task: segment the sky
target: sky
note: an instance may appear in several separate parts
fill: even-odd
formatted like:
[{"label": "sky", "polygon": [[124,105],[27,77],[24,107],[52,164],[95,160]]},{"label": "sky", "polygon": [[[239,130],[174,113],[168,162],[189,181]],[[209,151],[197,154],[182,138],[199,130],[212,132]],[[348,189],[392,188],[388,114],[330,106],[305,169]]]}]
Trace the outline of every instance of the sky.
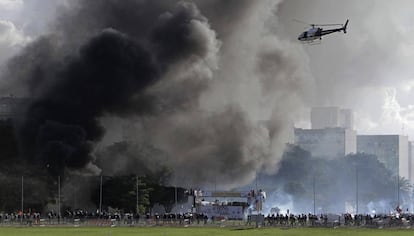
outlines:
[{"label": "sky", "polygon": [[[316,94],[298,119],[294,121],[297,127],[310,127],[307,116],[310,106],[337,106],[353,109],[355,113],[355,128],[360,134],[386,133],[409,135],[410,139],[414,139],[414,73],[412,69],[412,63],[414,59],[414,17],[410,10],[414,5],[413,1],[399,1],[371,0],[366,1],[312,0],[291,0],[282,2],[276,14],[278,18],[277,34],[281,37],[296,43],[295,47],[303,48],[307,57],[302,59],[309,65],[313,82],[316,86],[311,93]],[[10,0],[0,0],[0,63],[15,54],[25,45],[44,33],[48,32],[50,24],[53,20],[57,11],[56,7],[65,3],[65,1]],[[334,23],[343,23],[346,19],[350,19],[348,34],[338,33],[326,36],[319,45],[303,45],[296,42],[297,35],[304,31],[307,26],[294,21],[295,19],[300,21],[319,24]]]},{"label": "sky", "polygon": [[[188,160],[202,161],[206,158],[216,158],[217,162],[210,169],[220,169],[225,163],[221,157],[227,155],[229,163],[241,161],[240,172],[249,172],[245,180],[252,180],[255,175],[254,169],[276,170],[291,126],[309,128],[310,108],[314,106],[337,106],[353,110],[355,115],[355,128],[359,134],[404,134],[414,141],[414,84],[412,66],[414,55],[414,34],[413,17],[410,11],[414,5],[412,1],[367,0],[363,1],[316,0],[210,1],[194,0],[192,4],[170,1],[141,5],[143,0],[119,2],[107,1],[123,10],[129,4],[148,8],[148,12],[137,14],[131,8],[128,16],[118,20],[118,8],[107,7],[106,3],[60,0],[0,0],[0,69],[6,71],[0,78],[0,85],[6,80],[16,80],[13,84],[15,90],[26,90],[17,86],[23,84],[34,91],[28,94],[41,101],[48,101],[50,94],[61,95],[48,85],[59,83],[58,74],[49,69],[61,64],[65,67],[69,60],[60,60],[61,55],[68,55],[68,59],[87,53],[81,49],[91,47],[100,35],[109,40],[126,35],[139,41],[162,62],[157,68],[162,72],[156,85],[151,84],[142,91],[160,99],[160,111],[150,119],[126,120],[139,124],[147,141],[178,158],[176,162],[197,174],[200,170],[189,164]],[[317,24],[343,23],[350,19],[347,34],[337,33],[325,36],[318,45],[303,44],[296,39],[308,26],[299,23],[295,20]],[[174,30],[178,24],[168,25],[169,20],[181,20],[180,14],[188,15],[191,20],[187,30],[192,34],[182,42],[198,47],[176,50],[165,37],[169,34],[187,32]],[[104,142],[108,137],[120,137],[120,120],[115,120],[115,127],[105,123],[105,137],[93,139],[94,143]],[[48,69],[40,87],[36,85],[37,76],[30,66],[36,66],[38,61]],[[30,55],[37,55],[38,51],[50,53],[44,58],[31,60]],[[270,121],[268,130],[263,130],[257,124],[264,120]],[[160,48],[177,56],[163,58],[164,54],[157,54]],[[168,33],[154,38],[146,38],[148,32]],[[7,61],[15,55],[21,55],[16,64],[12,65]],[[105,110],[93,117],[93,122],[104,117]],[[151,43],[159,43],[161,47],[151,48]],[[18,63],[29,66],[26,72]],[[123,119],[123,114],[117,112],[117,118]],[[229,145],[240,147],[229,151]],[[228,178],[230,184],[233,176],[223,176]],[[20,78],[7,78],[15,75]],[[188,148],[188,143],[194,148]]]},{"label": "sky", "polygon": [[42,34],[48,31],[48,27],[55,16],[57,5],[64,4],[64,1],[58,1],[48,0],[44,1],[6,0],[0,0],[0,59],[0,63],[4,63],[8,57],[9,58],[15,54],[25,45],[41,35]]},{"label": "sky", "polygon": [[412,68],[414,58],[413,23],[413,16],[410,10],[414,5],[413,1],[330,1],[316,0],[310,1],[290,0],[284,2],[278,11],[278,15],[283,26],[283,32],[294,41],[295,32],[301,32],[304,26],[292,20],[295,19],[306,22],[318,24],[343,23],[349,18],[348,34],[339,33],[324,37],[320,45],[311,46],[303,45],[309,57],[309,62],[316,85],[318,95],[312,103],[316,106],[337,106],[353,109],[355,113],[355,127],[359,134],[400,134],[409,135],[410,139],[414,139],[414,92],[414,74]]}]

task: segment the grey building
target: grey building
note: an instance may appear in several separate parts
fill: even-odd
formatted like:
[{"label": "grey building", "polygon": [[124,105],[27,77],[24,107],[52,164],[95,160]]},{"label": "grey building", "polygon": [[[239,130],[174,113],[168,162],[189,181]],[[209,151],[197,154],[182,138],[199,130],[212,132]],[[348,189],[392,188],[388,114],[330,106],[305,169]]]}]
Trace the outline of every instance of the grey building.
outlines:
[{"label": "grey building", "polygon": [[348,129],[353,130],[353,114],[352,110],[348,109],[341,109],[338,107],[313,107],[311,110],[311,125],[312,129],[334,128],[339,127]]},{"label": "grey building", "polygon": [[409,179],[412,184],[414,183],[414,172],[413,174],[414,168],[414,142],[410,141],[408,143],[408,168],[409,174],[408,172]]},{"label": "grey building", "polygon": [[306,129],[294,128],[294,143],[299,146],[303,149],[310,152],[313,156],[325,158],[330,159],[344,157],[344,156],[352,153],[356,153],[356,131],[344,128],[335,128],[313,129]]},{"label": "grey building", "polygon": [[386,168],[390,170],[394,175],[398,175],[406,178],[410,180],[411,176],[411,170],[409,156],[409,144],[407,136],[397,135],[357,135],[357,152],[362,153],[372,154],[377,156],[379,161],[384,164]]},{"label": "grey building", "polygon": [[353,111],[349,109],[340,109],[339,114],[340,114],[339,119],[339,123],[340,127],[345,128],[352,130],[354,129],[354,120]]}]

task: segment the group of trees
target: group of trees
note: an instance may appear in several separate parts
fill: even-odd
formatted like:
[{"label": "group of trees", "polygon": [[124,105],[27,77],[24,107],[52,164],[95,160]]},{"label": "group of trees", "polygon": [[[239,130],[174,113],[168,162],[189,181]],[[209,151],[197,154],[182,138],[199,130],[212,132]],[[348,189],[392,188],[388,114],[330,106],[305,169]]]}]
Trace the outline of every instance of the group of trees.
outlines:
[{"label": "group of trees", "polygon": [[[150,176],[144,176],[140,177],[133,175],[126,176],[102,176],[102,186],[100,183],[100,176],[69,176],[61,180],[61,191],[60,196],[62,214],[67,210],[74,210],[81,209],[89,211],[99,209],[100,203],[104,212],[109,208],[117,209],[123,212],[137,213],[137,198],[139,213],[142,214],[149,212],[154,204],[159,203],[165,207],[166,211],[170,211],[174,205],[176,200],[180,202],[186,201],[185,191],[183,188],[167,186],[160,184],[157,180]],[[57,179],[32,175],[23,177],[23,184],[22,181],[22,176],[12,175],[0,175],[1,188],[0,195],[0,212],[16,212],[21,209],[22,197],[22,189],[23,187],[24,212],[41,212],[45,213],[49,204],[49,210],[56,210],[58,194],[58,186]],[[102,203],[101,200],[101,186],[102,188]]]},{"label": "group of trees", "polygon": [[294,145],[288,147],[284,154],[277,174],[269,176],[263,176],[264,181],[268,188],[274,190],[278,194],[288,194],[292,197],[292,201],[296,211],[303,212],[313,212],[314,202],[318,211],[325,212],[344,212],[348,210],[346,205],[351,206],[356,210],[358,204],[358,212],[369,212],[373,210],[377,212],[387,212],[394,209],[399,205],[405,209],[409,207],[409,200],[411,199],[412,187],[407,179],[393,175],[383,164],[379,162],[376,156],[361,153],[348,155],[343,158],[338,158],[330,160],[314,157],[308,152]]},{"label": "group of trees", "polygon": [[[58,176],[51,174],[47,166],[34,165],[19,156],[19,146],[15,135],[15,131],[12,120],[0,120],[0,212],[16,212],[21,209],[23,188],[24,211],[43,212],[48,208],[55,209],[58,197]],[[124,175],[117,173],[110,173],[102,178],[102,206],[104,210],[110,207],[127,212],[137,212],[137,181],[138,187],[139,213],[147,213],[156,202],[165,206],[167,211],[171,210],[176,199],[180,202],[185,200],[184,189],[166,186],[170,172],[161,166],[158,170],[154,171],[140,169],[140,162],[127,162],[131,167],[129,172]],[[100,176],[77,175],[69,172],[64,175],[60,176],[62,213],[66,209],[74,210],[81,207],[96,208],[100,205]],[[117,143],[108,147],[106,151],[112,158],[115,154],[124,155],[134,160],[130,155],[127,143]],[[116,158],[112,160],[105,160],[109,163],[117,162]],[[98,159],[96,165],[102,164]],[[138,173],[133,173],[134,168]],[[104,173],[109,168],[105,168]]]},{"label": "group of trees", "polygon": [[[171,211],[176,199],[178,203],[185,200],[184,189],[169,186],[165,186],[159,183],[157,179],[152,176],[148,176],[140,177],[132,175],[127,176],[108,176],[103,178],[104,180],[102,186],[102,204],[104,208],[110,207],[119,209],[125,212],[131,212],[136,213],[136,204],[138,199],[139,208],[139,213],[142,214],[149,212],[152,206],[157,203],[161,204],[165,207],[167,212]],[[100,187],[95,189],[92,195],[92,202],[98,207],[100,203]],[[138,198],[137,197],[137,191],[138,193]]]}]

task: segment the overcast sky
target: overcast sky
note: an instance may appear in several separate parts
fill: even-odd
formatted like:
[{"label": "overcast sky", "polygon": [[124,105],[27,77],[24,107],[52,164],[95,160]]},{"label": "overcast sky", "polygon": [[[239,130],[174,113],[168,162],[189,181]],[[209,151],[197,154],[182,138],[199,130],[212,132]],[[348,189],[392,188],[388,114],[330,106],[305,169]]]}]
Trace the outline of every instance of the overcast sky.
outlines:
[{"label": "overcast sky", "polygon": [[321,44],[315,46],[303,45],[309,57],[310,68],[317,85],[316,87],[318,96],[313,100],[314,105],[329,105],[350,108],[355,111],[355,125],[358,133],[401,134],[404,125],[404,134],[414,137],[414,72],[413,68],[414,56],[414,17],[411,11],[414,6],[414,1],[386,1],[372,0],[364,1],[314,0],[310,1],[302,0],[290,0],[284,2],[277,12],[283,27],[283,33],[293,41],[298,33],[305,27],[292,19],[318,24],[343,23],[350,18],[348,34],[338,33],[324,37]]},{"label": "overcast sky", "polygon": [[[306,116],[310,106],[337,106],[353,109],[355,113],[355,127],[359,134],[401,134],[404,125],[404,133],[414,140],[414,16],[412,12],[414,5],[413,1],[366,0],[362,1],[354,0],[345,1],[335,0],[290,0],[282,2],[276,12],[277,20],[276,31],[279,38],[290,40],[294,48],[306,52],[302,57],[295,57],[299,64],[307,64],[310,69],[309,80],[315,85],[308,88],[313,95],[309,97],[309,103],[302,116],[295,120],[296,126],[309,127],[309,122]],[[57,12],[56,7],[60,4],[64,5],[66,1],[40,0],[0,0],[0,64],[17,52],[22,47],[40,35],[46,33]],[[350,20],[347,34],[337,33],[323,37],[322,44],[311,46],[297,42],[297,36],[307,27],[292,20],[295,19],[315,24],[344,23],[346,19]]]}]

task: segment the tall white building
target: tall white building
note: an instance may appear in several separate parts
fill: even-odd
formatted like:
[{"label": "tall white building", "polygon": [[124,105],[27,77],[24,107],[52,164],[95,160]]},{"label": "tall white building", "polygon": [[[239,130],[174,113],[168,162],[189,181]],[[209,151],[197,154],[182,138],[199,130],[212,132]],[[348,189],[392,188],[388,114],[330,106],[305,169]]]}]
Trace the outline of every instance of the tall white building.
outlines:
[{"label": "tall white building", "polygon": [[333,158],[344,157],[344,156],[352,153],[356,153],[356,133],[353,129],[353,115],[351,110],[347,109],[341,109],[337,107],[313,107],[311,110],[311,129],[294,129],[294,143],[303,149],[309,151],[314,156],[325,158]]},{"label": "tall white building", "polygon": [[386,168],[390,170],[392,174],[401,176],[406,178],[410,180],[412,178],[411,173],[411,169],[409,157],[409,144],[407,136],[397,135],[357,135],[357,152],[362,153],[372,154],[377,156],[379,161],[384,164]]},{"label": "tall white building", "polygon": [[345,128],[352,130],[354,129],[354,120],[353,111],[350,109],[340,109],[339,123],[340,127]]},{"label": "tall white building", "polygon": [[409,179],[412,184],[414,184],[414,151],[414,142],[409,141],[408,144],[408,162],[409,174],[408,172]]},{"label": "tall white building", "polygon": [[306,129],[294,128],[294,143],[299,146],[303,149],[310,152],[312,156],[324,158],[329,159],[340,158],[352,153],[356,153],[356,133],[355,131],[343,128],[335,128],[313,129]]}]

